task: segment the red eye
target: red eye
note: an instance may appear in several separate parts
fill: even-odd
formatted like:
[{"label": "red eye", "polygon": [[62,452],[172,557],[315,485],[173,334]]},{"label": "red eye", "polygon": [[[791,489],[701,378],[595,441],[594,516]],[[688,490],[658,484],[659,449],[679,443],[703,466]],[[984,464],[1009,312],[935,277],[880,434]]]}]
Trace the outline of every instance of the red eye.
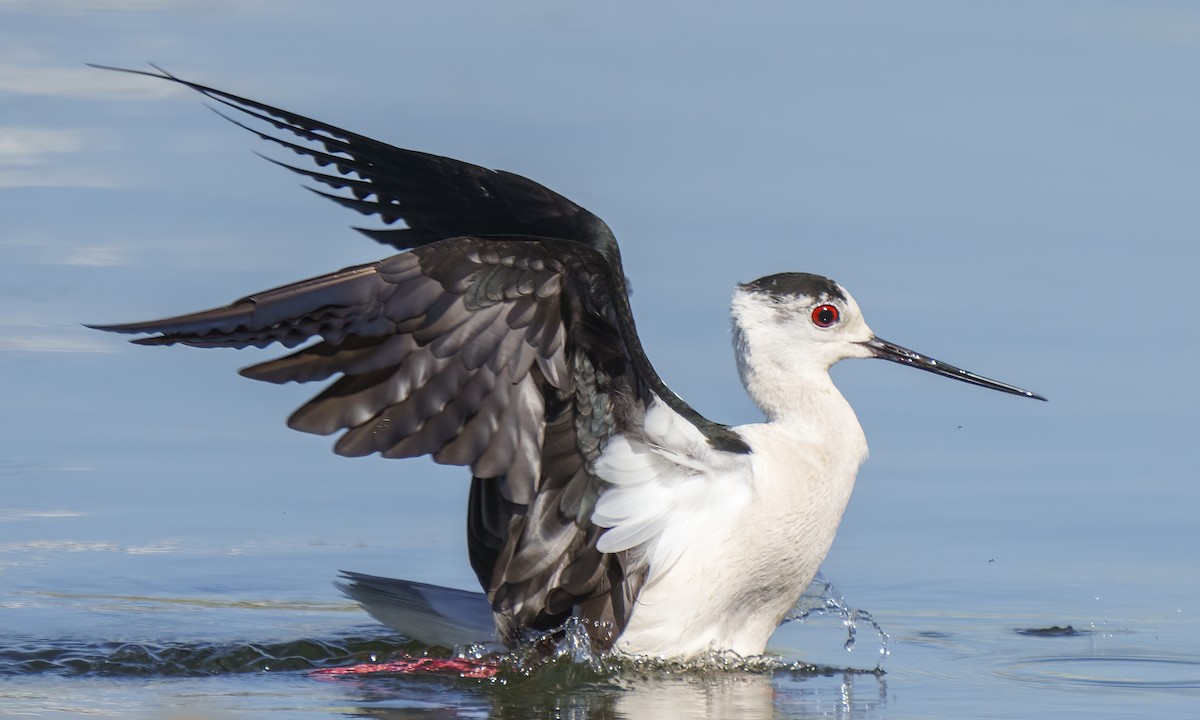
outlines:
[{"label": "red eye", "polygon": [[822,328],[827,328],[838,322],[840,315],[839,311],[834,305],[824,304],[813,309],[812,314],[812,320],[815,325]]}]

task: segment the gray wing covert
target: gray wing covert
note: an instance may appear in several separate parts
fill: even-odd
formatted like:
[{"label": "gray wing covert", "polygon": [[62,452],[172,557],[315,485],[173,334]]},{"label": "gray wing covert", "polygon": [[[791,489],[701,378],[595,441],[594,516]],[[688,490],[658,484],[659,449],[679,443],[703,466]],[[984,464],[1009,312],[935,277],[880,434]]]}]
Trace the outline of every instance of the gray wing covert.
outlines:
[{"label": "gray wing covert", "polygon": [[523,628],[552,628],[581,606],[588,617],[623,626],[643,574],[622,555],[603,555],[594,548],[602,530],[589,522],[598,484],[587,465],[610,434],[638,424],[648,394],[633,367],[609,300],[616,291],[611,265],[596,251],[581,244],[547,239],[485,239],[462,237],[438,241],[389,258],[249,296],[226,307],[162,320],[100,327],[110,331],[153,334],[134,342],[212,347],[262,347],[277,342],[291,348],[315,337],[320,340],[285,356],[243,369],[244,376],[276,383],[336,380],[291,416],[290,427],[322,435],[345,431],[334,446],[339,455],[430,456],[440,463],[469,466],[474,474],[467,517],[471,563],[496,611],[501,631],[511,637]]}]

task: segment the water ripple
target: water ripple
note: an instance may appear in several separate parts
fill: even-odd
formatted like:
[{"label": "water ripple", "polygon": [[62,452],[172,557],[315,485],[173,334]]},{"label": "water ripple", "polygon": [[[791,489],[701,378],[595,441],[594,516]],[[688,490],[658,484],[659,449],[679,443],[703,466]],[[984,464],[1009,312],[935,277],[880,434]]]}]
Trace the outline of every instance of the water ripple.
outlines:
[{"label": "water ripple", "polygon": [[315,669],[355,662],[371,662],[382,656],[414,649],[414,644],[397,637],[353,637],[342,639],[306,639],[275,643],[135,642],[119,642],[27,640],[0,649],[0,677],[33,674],[50,674],[74,676],[168,676],[183,677],[222,674]]},{"label": "water ripple", "polygon": [[1200,689],[1200,658],[1157,655],[1104,655],[1056,656],[1028,659],[1012,662],[999,672],[1001,676],[1032,683],[1058,686],[1064,684],[1121,688],[1156,689]]}]

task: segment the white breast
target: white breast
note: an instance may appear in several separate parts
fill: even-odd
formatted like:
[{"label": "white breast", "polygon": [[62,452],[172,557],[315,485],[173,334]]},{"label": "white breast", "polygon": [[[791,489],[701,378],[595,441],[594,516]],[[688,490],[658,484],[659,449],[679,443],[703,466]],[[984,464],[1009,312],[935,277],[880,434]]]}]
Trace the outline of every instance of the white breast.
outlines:
[{"label": "white breast", "polygon": [[596,465],[596,473],[614,485],[601,496],[592,520],[609,529],[599,547],[608,553],[637,547],[649,563],[649,575],[617,647],[629,653],[671,656],[695,655],[717,648],[745,655],[761,654],[770,635],[812,579],[831,544],[867,446],[856,423],[831,444],[808,428],[775,423],[741,426],[736,429],[754,450],[750,456],[713,451],[696,429],[660,402],[647,413],[647,438],[615,437]]}]

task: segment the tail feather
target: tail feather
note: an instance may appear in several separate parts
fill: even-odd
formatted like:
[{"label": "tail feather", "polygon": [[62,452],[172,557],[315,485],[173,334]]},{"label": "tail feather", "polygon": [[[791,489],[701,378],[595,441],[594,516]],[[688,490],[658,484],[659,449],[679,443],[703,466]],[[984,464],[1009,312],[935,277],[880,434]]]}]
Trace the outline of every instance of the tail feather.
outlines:
[{"label": "tail feather", "polygon": [[342,582],[334,583],[345,595],[358,602],[373,618],[410,638],[426,644],[450,648],[460,645],[497,641],[495,622],[490,604],[482,593],[465,591],[400,579],[394,579],[341,570]]}]

